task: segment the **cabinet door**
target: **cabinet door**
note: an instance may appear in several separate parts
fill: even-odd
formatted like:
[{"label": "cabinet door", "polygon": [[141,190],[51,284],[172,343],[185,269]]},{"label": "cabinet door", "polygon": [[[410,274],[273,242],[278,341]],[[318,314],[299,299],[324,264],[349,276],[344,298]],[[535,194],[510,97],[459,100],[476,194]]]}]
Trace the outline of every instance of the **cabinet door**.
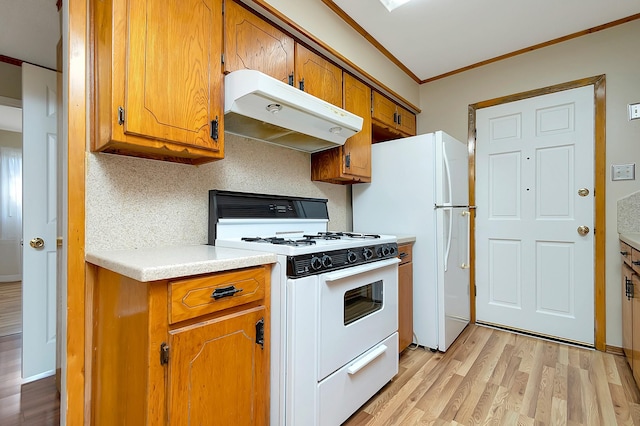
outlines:
[{"label": "cabinet door", "polygon": [[196,164],[223,158],[223,95],[220,61],[222,50],[222,0],[146,0],[138,1],[116,0],[92,1],[92,18],[95,65],[92,80],[95,98],[93,104],[96,120],[93,150]]},{"label": "cabinet door", "polygon": [[[265,308],[261,306],[171,331],[169,341],[170,351],[168,388],[169,402],[168,400],[169,421],[170,425],[266,425],[268,421],[268,385],[269,381],[268,348],[256,343],[256,324],[265,317]],[[268,342],[268,336],[264,336],[264,341]],[[264,330],[269,329],[264,323]]]},{"label": "cabinet door", "polygon": [[624,353],[630,366],[633,366],[633,357],[632,353],[633,347],[633,313],[633,287],[628,285],[632,280],[633,272],[629,266],[623,262],[622,269],[622,345]]},{"label": "cabinet door", "polygon": [[344,108],[364,118],[362,130],[347,140],[343,146],[338,147],[312,154],[312,180],[343,184],[358,182],[371,182],[371,120],[370,116],[371,90],[368,86],[346,73],[344,73]]},{"label": "cabinet door", "polygon": [[632,338],[631,336],[632,344],[632,367],[633,373],[636,383],[640,383],[640,276],[633,272],[631,279],[633,284],[634,294],[632,308]]},{"label": "cabinet door", "polygon": [[343,106],[342,93],[342,70],[333,64],[296,42],[295,49],[295,62],[296,86],[299,88],[303,87],[304,91],[339,107]]},{"label": "cabinet door", "polygon": [[376,91],[373,91],[372,102],[373,100],[372,109],[372,119],[379,124],[391,130],[395,130],[397,117],[396,104]]},{"label": "cabinet door", "polygon": [[397,129],[402,133],[407,136],[414,136],[416,133],[416,118],[414,114],[407,110],[397,105],[398,122]]},{"label": "cabinet door", "polygon": [[233,1],[227,1],[225,5],[225,34],[224,51],[225,55],[224,66],[225,72],[230,72],[241,69],[247,69],[258,70],[283,82],[289,84],[289,75],[293,76],[294,68],[294,40],[290,37],[269,23]]}]

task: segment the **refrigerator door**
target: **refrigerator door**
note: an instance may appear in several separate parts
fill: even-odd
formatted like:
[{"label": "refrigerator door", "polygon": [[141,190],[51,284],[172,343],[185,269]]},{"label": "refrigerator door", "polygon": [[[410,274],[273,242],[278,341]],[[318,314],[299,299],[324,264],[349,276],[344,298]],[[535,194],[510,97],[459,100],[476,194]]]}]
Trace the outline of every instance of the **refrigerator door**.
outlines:
[{"label": "refrigerator door", "polygon": [[438,346],[439,350],[445,352],[469,322],[470,314],[469,287],[469,209],[449,207],[436,210],[436,215],[437,277],[438,311]]},{"label": "refrigerator door", "polygon": [[439,205],[468,206],[468,149],[466,144],[441,131],[435,133],[435,175],[436,179],[435,184],[435,204]]}]

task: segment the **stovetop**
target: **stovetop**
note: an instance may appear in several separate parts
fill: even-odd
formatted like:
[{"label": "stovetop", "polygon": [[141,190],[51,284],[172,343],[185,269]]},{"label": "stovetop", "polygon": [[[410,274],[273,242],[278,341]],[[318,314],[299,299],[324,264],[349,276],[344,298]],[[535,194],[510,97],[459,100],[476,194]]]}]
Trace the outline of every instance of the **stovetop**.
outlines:
[{"label": "stovetop", "polygon": [[268,252],[286,256],[287,276],[298,277],[321,273],[385,259],[397,256],[396,236],[387,235],[365,234],[349,232],[335,232],[327,231],[328,219],[327,199],[318,199],[257,194],[251,194],[211,190],[210,194],[209,211],[209,244],[224,247]]}]

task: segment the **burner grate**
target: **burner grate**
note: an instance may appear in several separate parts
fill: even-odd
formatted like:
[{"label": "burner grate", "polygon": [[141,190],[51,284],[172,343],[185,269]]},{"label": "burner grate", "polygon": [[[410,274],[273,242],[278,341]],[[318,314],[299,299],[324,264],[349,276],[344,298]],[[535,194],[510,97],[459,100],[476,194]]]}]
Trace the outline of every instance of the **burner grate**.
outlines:
[{"label": "burner grate", "polygon": [[268,244],[282,245],[295,246],[306,246],[316,244],[314,240],[305,239],[301,240],[297,240],[287,239],[280,237],[242,237],[240,240],[250,242],[256,242]]}]

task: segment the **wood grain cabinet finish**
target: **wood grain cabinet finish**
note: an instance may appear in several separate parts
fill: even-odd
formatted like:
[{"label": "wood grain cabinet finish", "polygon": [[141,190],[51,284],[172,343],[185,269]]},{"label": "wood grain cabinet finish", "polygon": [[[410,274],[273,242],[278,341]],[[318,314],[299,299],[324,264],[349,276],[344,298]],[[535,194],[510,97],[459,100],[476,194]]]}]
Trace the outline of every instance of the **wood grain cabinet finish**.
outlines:
[{"label": "wood grain cabinet finish", "polygon": [[93,106],[96,132],[93,136],[92,150],[193,164],[205,163],[224,157],[223,124],[223,77],[220,64],[222,52],[222,0],[148,0],[138,1],[116,0],[92,0],[93,50]]},{"label": "wood grain cabinet finish", "polygon": [[233,1],[226,1],[225,5],[224,20],[225,31],[224,38],[224,69],[226,73],[242,69],[258,70],[289,85],[293,76],[295,64],[294,57],[294,39],[265,20]]},{"label": "wood grain cabinet finish", "polygon": [[372,109],[373,141],[377,142],[401,137],[414,136],[416,133],[416,119],[415,115],[378,92],[373,89],[372,100]]},{"label": "wood grain cabinet finish", "polygon": [[364,118],[362,130],[346,140],[345,145],[312,154],[311,159],[312,163],[311,170],[313,181],[322,181],[332,183],[345,184],[365,182],[371,182],[371,120],[370,116],[371,104],[371,90],[368,86],[349,74],[344,73],[343,78],[344,94],[344,109]]},{"label": "wood grain cabinet finish", "polygon": [[622,330],[622,339],[623,351],[628,362],[632,370],[636,384],[640,385],[640,250],[625,243],[620,240],[620,251],[622,258],[622,306],[621,310]]},{"label": "wood grain cabinet finish", "polygon": [[399,343],[399,352],[401,352],[409,346],[413,340],[413,280],[412,257],[412,244],[402,244],[398,246],[399,257],[401,261],[399,265],[398,294],[398,299],[399,319],[398,323]]},{"label": "wood grain cabinet finish", "polygon": [[295,43],[295,86],[304,91],[337,106],[342,108],[343,104],[342,91],[342,69],[298,43]]},{"label": "wood grain cabinet finish", "polygon": [[[93,295],[93,320],[91,384],[91,425],[131,424],[136,425],[267,425],[269,417],[269,337],[270,266],[255,267],[182,279],[140,282],[105,269],[90,265],[88,273]],[[200,295],[233,286],[247,288],[252,295],[233,292],[211,303]],[[190,305],[204,305],[200,308],[176,314],[175,303],[186,298]]]}]

